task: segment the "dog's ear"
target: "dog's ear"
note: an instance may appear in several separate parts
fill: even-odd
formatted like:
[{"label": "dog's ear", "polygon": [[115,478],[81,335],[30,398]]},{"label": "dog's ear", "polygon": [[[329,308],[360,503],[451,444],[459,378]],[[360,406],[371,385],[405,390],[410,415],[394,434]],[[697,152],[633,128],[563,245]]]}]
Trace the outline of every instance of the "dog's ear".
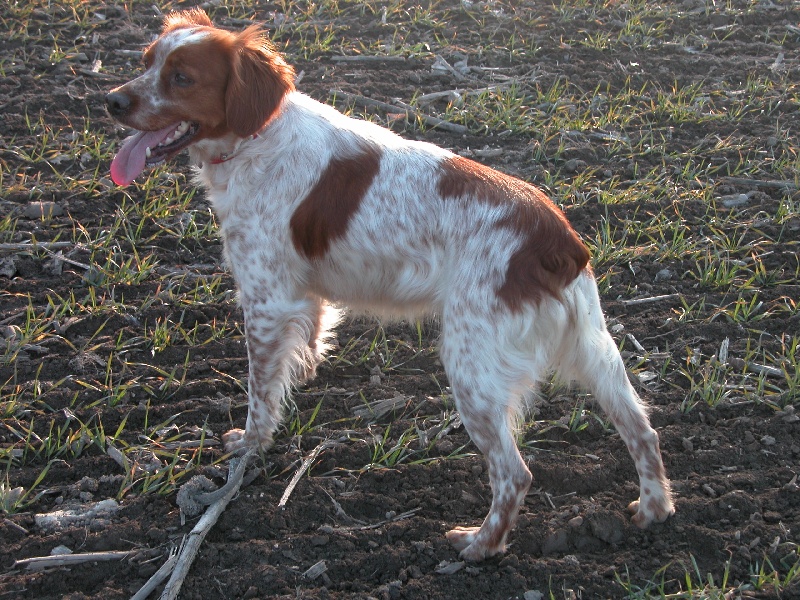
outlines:
[{"label": "dog's ear", "polygon": [[233,49],[233,65],[226,92],[226,114],[228,127],[238,136],[247,137],[260,131],[277,110],[284,95],[294,90],[294,71],[263,36],[258,26],[251,26],[237,36],[237,42]]},{"label": "dog's ear", "polygon": [[166,16],[162,33],[166,33],[175,29],[197,26],[213,27],[212,22],[205,12],[199,8],[193,8],[183,11],[173,12]]}]

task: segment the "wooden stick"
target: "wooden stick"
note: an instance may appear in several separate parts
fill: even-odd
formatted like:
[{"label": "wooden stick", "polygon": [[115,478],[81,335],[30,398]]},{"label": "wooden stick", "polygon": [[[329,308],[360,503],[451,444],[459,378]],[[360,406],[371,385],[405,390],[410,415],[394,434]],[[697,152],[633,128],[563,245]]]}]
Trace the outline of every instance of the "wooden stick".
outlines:
[{"label": "wooden stick", "polygon": [[331,94],[362,107],[373,107],[391,113],[405,113],[407,118],[419,119],[429,126],[460,134],[465,134],[469,132],[468,128],[464,126],[448,122],[441,119],[424,114],[410,107],[406,108],[387,103],[362,96],[335,90],[331,90]]},{"label": "wooden stick", "polygon": [[627,333],[626,335],[627,339],[631,342],[636,350],[642,355],[646,354],[646,351],[633,334]]},{"label": "wooden stick", "polygon": [[295,474],[283,494],[278,504],[279,509],[280,508],[284,507],[288,501],[290,496],[302,477],[323,450],[331,447],[335,444],[330,441],[324,441],[317,446],[302,463],[300,467]]},{"label": "wooden stick", "polygon": [[429,93],[418,96],[416,99],[419,104],[428,104],[443,98],[451,98],[454,96],[473,96],[488,92],[496,91],[503,88],[510,86],[517,81],[510,81],[476,89],[464,89],[458,88],[450,90]]},{"label": "wooden stick", "polygon": [[677,299],[680,295],[676,293],[670,294],[627,300],[622,300],[621,303],[625,306],[630,306],[651,303],[667,300]]},{"label": "wooden stick", "polygon": [[67,566],[89,562],[95,562],[115,560],[120,560],[132,555],[131,551],[108,551],[104,552],[97,552],[36,557],[26,559],[16,560],[12,568],[19,568],[23,567],[30,571],[38,571],[46,568]]},{"label": "wooden stick", "polygon": [[331,57],[331,61],[339,63],[382,63],[389,62],[396,63],[405,62],[406,58],[403,56],[394,55],[390,56],[374,55],[336,55]]},{"label": "wooden stick", "polygon": [[[131,598],[131,600],[146,600],[148,597],[162,581],[168,577],[173,570],[178,558],[178,548],[173,545],[166,561]],[[180,547],[181,551],[185,542],[186,538],[184,537]]]},{"label": "wooden stick", "polygon": [[737,369],[742,369],[759,374],[763,374],[770,377],[783,378],[785,373],[780,369],[766,365],[763,365],[746,361],[740,358],[729,358],[727,364]]},{"label": "wooden stick", "polygon": [[169,580],[162,593],[161,600],[175,600],[205,537],[216,522],[230,501],[240,488],[245,471],[250,458],[255,454],[256,450],[251,448],[241,459],[232,459],[229,469],[229,478],[225,488],[230,484],[226,494],[215,503],[211,505],[192,530],[188,537]]},{"label": "wooden stick", "polygon": [[66,257],[61,254],[57,254],[47,247],[42,249],[55,260],[59,260],[72,265],[83,269],[88,271],[92,268],[91,266],[74,260]]},{"label": "wooden stick", "polygon": [[38,249],[50,250],[68,247],[77,245],[76,243],[70,242],[21,242],[19,243],[0,243],[0,251],[10,251],[15,252]]},{"label": "wooden stick", "polygon": [[794,190],[798,189],[798,185],[796,183],[788,181],[766,180],[760,180],[747,178],[731,177],[721,177],[725,182],[743,185],[754,185],[758,187],[763,187],[775,189],[781,189]]}]

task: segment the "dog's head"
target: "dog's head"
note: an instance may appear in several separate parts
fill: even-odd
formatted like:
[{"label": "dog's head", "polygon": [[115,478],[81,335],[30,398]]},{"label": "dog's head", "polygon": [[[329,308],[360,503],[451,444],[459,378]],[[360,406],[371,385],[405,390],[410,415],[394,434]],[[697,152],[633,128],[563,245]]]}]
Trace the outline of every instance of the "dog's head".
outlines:
[{"label": "dog's head", "polygon": [[244,138],[259,132],[276,112],[284,95],[294,89],[294,72],[262,34],[259,26],[252,26],[237,34],[214,27],[204,11],[195,9],[171,14],[166,18],[162,34],[144,52],[144,74],[112,91],[105,97],[108,111],[119,123],[138,131],[127,139],[112,163],[112,177],[118,185],[128,185],[148,165],[159,164],[190,145],[204,139],[216,139],[231,135]]}]

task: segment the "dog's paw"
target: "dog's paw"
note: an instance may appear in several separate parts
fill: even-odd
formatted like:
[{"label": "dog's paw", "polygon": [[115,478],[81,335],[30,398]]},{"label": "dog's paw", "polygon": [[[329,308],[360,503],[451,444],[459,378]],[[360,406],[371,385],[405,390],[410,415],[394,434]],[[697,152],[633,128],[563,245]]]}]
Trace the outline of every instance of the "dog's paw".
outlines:
[{"label": "dog's paw", "polygon": [[463,551],[474,542],[480,528],[478,527],[457,527],[452,530],[447,532],[445,535],[447,539],[456,550],[460,552]]},{"label": "dog's paw", "polygon": [[656,522],[658,523],[666,521],[669,517],[675,513],[675,509],[669,497],[665,494],[658,496],[653,496],[649,498],[644,502],[638,499],[630,503],[627,508],[629,512],[633,515],[631,520],[636,526],[642,529],[647,528],[651,523]]},{"label": "dog's paw", "polygon": [[233,429],[223,434],[222,439],[226,453],[244,454],[250,447],[256,447],[265,450],[269,449],[272,445],[272,440],[271,436],[265,440],[258,440],[256,436],[250,435],[244,429]]},{"label": "dog's paw", "polygon": [[505,544],[498,547],[491,547],[479,538],[480,527],[457,527],[446,533],[446,537],[453,547],[459,551],[459,557],[463,560],[471,562],[481,561],[505,551]]},{"label": "dog's paw", "polygon": [[222,435],[222,439],[226,453],[237,453],[247,449],[248,445],[246,439],[245,430],[241,429],[233,429]]}]

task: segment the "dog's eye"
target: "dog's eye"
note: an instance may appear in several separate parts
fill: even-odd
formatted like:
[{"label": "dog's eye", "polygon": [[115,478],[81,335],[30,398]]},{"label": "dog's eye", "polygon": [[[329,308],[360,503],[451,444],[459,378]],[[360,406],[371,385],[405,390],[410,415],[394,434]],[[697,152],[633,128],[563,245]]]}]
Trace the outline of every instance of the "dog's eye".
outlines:
[{"label": "dog's eye", "polygon": [[180,72],[176,72],[174,76],[173,75],[173,80],[175,84],[181,87],[188,87],[194,83],[192,79],[184,74]]}]

